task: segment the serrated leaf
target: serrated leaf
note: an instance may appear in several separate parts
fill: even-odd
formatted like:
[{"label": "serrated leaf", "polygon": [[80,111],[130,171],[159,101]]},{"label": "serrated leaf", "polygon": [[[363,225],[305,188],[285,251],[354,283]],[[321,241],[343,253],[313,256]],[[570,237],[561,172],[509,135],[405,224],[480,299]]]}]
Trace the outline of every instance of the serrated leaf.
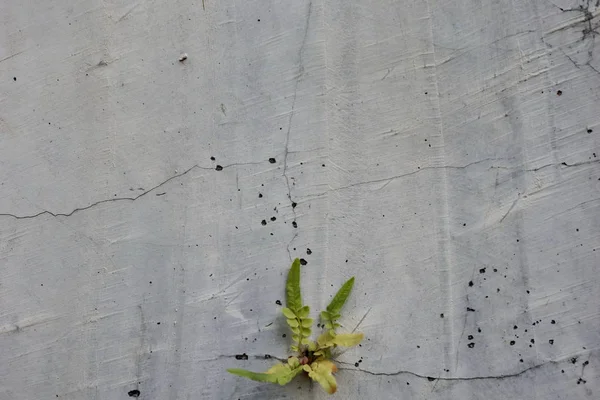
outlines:
[{"label": "serrated leaf", "polygon": [[357,345],[361,342],[364,337],[364,333],[349,333],[345,334],[336,334],[332,341],[335,345],[347,347],[352,347]]},{"label": "serrated leaf", "polygon": [[302,323],[301,324],[303,328],[311,328],[313,323],[314,322],[312,318],[304,318],[306,319],[302,319]]},{"label": "serrated leaf", "polygon": [[287,360],[288,365],[289,365],[293,368],[295,368],[299,366],[300,364],[298,357],[293,356],[289,356]]},{"label": "serrated leaf", "polygon": [[319,360],[321,361],[316,361],[310,364],[309,368],[304,368],[304,370],[308,372],[310,378],[315,381],[319,383],[327,393],[332,394],[336,392],[337,388],[337,384],[335,379],[332,374],[337,371],[337,367],[331,361],[327,360]]},{"label": "serrated leaf", "polygon": [[299,325],[299,324],[298,320],[294,318],[295,319],[288,319],[286,320],[288,325],[292,328],[298,327]]},{"label": "serrated leaf", "polygon": [[352,277],[342,285],[342,287],[338,291],[330,303],[327,307],[327,311],[332,314],[339,314],[342,308],[350,294],[352,290],[354,283],[355,278]]},{"label": "serrated leaf", "polygon": [[332,346],[333,344],[333,340],[334,336],[331,333],[331,331],[326,331],[319,336],[317,340],[320,349],[321,349]]},{"label": "serrated leaf", "polygon": [[294,319],[296,318],[296,314],[291,309],[286,307],[287,308],[283,308],[282,311],[285,317],[289,319]]},{"label": "serrated leaf", "polygon": [[297,315],[300,319],[303,319],[308,317],[310,313],[310,309],[308,305],[302,307],[298,310]]},{"label": "serrated leaf", "polygon": [[293,262],[289,271],[286,284],[286,306],[290,309],[294,311],[299,310],[302,306],[302,300],[300,288],[300,261],[297,257]]},{"label": "serrated leaf", "polygon": [[269,369],[266,374],[274,376],[275,382],[283,386],[291,381],[296,375],[302,371],[302,366],[299,365],[295,368],[288,364],[277,364]]}]

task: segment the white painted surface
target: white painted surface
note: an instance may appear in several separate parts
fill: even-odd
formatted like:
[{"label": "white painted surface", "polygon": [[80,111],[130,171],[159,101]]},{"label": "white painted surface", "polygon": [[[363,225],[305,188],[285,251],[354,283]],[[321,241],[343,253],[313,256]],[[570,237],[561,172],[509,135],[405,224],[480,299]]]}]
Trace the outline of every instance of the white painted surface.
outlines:
[{"label": "white painted surface", "polygon": [[[337,399],[592,399],[600,397],[600,246],[600,95],[599,4],[595,1],[556,0],[304,1],[17,1],[1,0],[0,13],[0,399],[129,399],[128,391],[139,390],[141,399],[235,399],[324,398],[320,390],[301,380],[285,388],[255,383],[224,373],[228,366],[264,370],[273,362],[259,359],[266,353],[285,358],[288,344],[279,305],[291,256],[309,261],[303,269],[304,297],[316,312],[347,277],[357,275],[357,285],[345,313],[349,330],[366,314],[359,329],[368,336],[364,345],[343,355]],[[234,359],[241,352],[251,356],[246,362]]]}]

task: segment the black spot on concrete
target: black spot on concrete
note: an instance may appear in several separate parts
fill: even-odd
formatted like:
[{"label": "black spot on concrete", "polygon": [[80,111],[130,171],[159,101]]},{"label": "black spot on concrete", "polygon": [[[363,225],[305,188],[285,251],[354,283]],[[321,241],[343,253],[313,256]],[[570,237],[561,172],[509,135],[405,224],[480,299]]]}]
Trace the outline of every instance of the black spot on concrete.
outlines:
[{"label": "black spot on concrete", "polygon": [[467,344],[468,348],[474,348],[475,344],[476,343],[471,342],[473,343],[469,343],[468,346]]},{"label": "black spot on concrete", "polygon": [[358,367],[359,365],[359,364],[357,361],[354,365],[356,366],[354,367]]},{"label": "black spot on concrete", "polygon": [[305,265],[307,265],[307,261],[305,259],[301,258],[300,260],[300,264],[304,266]]},{"label": "black spot on concrete", "polygon": [[223,169],[224,168],[220,165],[217,165],[215,168],[216,171],[222,171]]},{"label": "black spot on concrete", "polygon": [[264,358],[267,359],[271,359],[271,355],[267,354],[265,354]]},{"label": "black spot on concrete", "polygon": [[264,197],[263,196],[262,193],[259,193],[258,196],[260,198]]},{"label": "black spot on concrete", "polygon": [[594,131],[592,129],[588,128],[587,131],[587,133],[591,133]]},{"label": "black spot on concrete", "polygon": [[311,249],[309,248],[308,247],[306,251],[307,255],[311,255],[312,253]]},{"label": "black spot on concrete", "polygon": [[211,161],[215,161],[216,160],[214,156],[212,156],[210,157]]},{"label": "black spot on concrete", "polygon": [[440,315],[440,318],[444,318],[444,314],[442,312]]},{"label": "black spot on concrete", "polygon": [[294,221],[293,220],[292,225],[294,228],[297,228],[297,223],[298,222]]},{"label": "black spot on concrete", "polygon": [[555,93],[559,96],[561,96],[563,94],[562,90],[559,90]]},{"label": "black spot on concrete", "polygon": [[514,330],[518,329],[518,327],[519,326],[515,325],[513,327]]},{"label": "black spot on concrete", "polygon": [[267,224],[266,220],[263,219],[261,222],[261,225],[266,226]]},{"label": "black spot on concrete", "polygon": [[478,328],[478,333],[481,333],[482,332],[481,328]]},{"label": "black spot on concrete", "polygon": [[269,158],[269,159],[268,161],[272,164],[276,163],[276,159],[274,158]]},{"label": "black spot on concrete", "polygon": [[128,396],[136,398],[140,396],[141,392],[139,390],[135,389],[128,392]]},{"label": "black spot on concrete", "polygon": [[432,377],[427,377],[428,381],[433,382],[431,381],[435,381],[436,378]]},{"label": "black spot on concrete", "polygon": [[281,337],[286,338],[287,335],[285,333],[281,335],[283,336]]},{"label": "black spot on concrete", "polygon": [[551,324],[556,324],[556,321],[555,320],[551,320]]},{"label": "black spot on concrete", "polygon": [[298,205],[297,204],[296,202],[292,202],[291,204],[292,208],[294,208]]},{"label": "black spot on concrete", "polygon": [[278,305],[282,305],[282,304],[281,300],[276,300],[276,302],[274,302]]},{"label": "black spot on concrete", "polygon": [[248,360],[248,355],[245,353],[241,354],[239,354],[235,355],[236,360]]},{"label": "black spot on concrete", "polygon": [[13,81],[17,81],[17,78],[15,77],[13,77]]},{"label": "black spot on concrete", "polygon": [[473,340],[474,336],[472,335],[468,335],[468,340]]},{"label": "black spot on concrete", "polygon": [[531,339],[530,342],[533,344],[535,344],[535,339]]},{"label": "black spot on concrete", "polygon": [[484,274],[486,272],[486,268],[481,268],[479,271],[480,274]]},{"label": "black spot on concrete", "polygon": [[515,345],[516,342],[513,340],[514,341],[510,341],[510,345],[512,346]]},{"label": "black spot on concrete", "polygon": [[475,312],[476,310],[472,308],[468,307],[467,306],[467,311],[470,312]]},{"label": "black spot on concrete", "polygon": [[474,285],[473,281],[469,281],[468,285],[470,286],[468,287],[472,287]]},{"label": "black spot on concrete", "polygon": [[576,357],[572,357],[570,361],[574,364],[577,362],[577,358]]},{"label": "black spot on concrete", "polygon": [[269,219],[274,222],[275,220],[276,222],[276,217],[274,216]]}]

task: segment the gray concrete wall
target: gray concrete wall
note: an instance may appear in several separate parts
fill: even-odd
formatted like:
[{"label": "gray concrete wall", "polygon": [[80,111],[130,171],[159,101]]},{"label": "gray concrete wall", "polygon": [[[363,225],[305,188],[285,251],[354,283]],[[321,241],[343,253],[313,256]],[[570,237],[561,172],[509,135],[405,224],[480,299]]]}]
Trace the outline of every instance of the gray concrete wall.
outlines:
[{"label": "gray concrete wall", "polygon": [[[320,390],[301,379],[285,388],[243,380],[224,372],[231,367],[265,370],[274,362],[263,355],[287,357],[286,326],[276,301],[284,298],[284,278],[293,257],[304,257],[303,294],[316,315],[343,281],[354,274],[358,280],[341,322],[366,334],[365,343],[340,357],[338,399],[591,399],[600,397],[600,163],[600,6],[596,0],[262,1],[0,0],[0,400],[61,399],[126,400],[138,394],[141,400],[325,398]],[[243,352],[249,360],[235,360]]]}]

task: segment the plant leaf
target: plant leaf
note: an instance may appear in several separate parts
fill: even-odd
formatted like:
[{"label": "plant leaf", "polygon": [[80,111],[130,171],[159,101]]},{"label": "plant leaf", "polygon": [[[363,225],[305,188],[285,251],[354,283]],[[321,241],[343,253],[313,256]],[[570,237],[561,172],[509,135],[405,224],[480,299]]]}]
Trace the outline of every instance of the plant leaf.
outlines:
[{"label": "plant leaf", "polygon": [[327,393],[332,394],[336,392],[337,388],[337,384],[335,379],[332,373],[336,372],[337,368],[335,364],[328,360],[322,360],[314,362],[307,368],[306,364],[304,370],[308,372],[310,378],[315,381],[319,383]]},{"label": "plant leaf", "polygon": [[276,383],[276,379],[274,375],[266,373],[258,373],[242,369],[232,368],[234,369],[226,369],[229,373],[250,379],[255,381],[264,382]]},{"label": "plant leaf", "polygon": [[310,328],[302,328],[301,331],[302,335],[304,338],[308,338],[311,334],[312,333]]},{"label": "plant leaf", "polygon": [[306,319],[302,319],[302,323],[301,324],[303,328],[311,328],[313,323],[313,319],[309,318],[304,318]]},{"label": "plant leaf", "polygon": [[285,317],[289,319],[296,318],[296,314],[290,309],[286,307],[287,308],[283,308],[282,311]]},{"label": "plant leaf", "polygon": [[295,328],[299,326],[299,324],[298,320],[294,318],[295,319],[288,319],[286,320],[288,325],[292,328]]},{"label": "plant leaf", "polygon": [[288,308],[295,312],[302,308],[302,300],[300,288],[300,261],[297,257],[293,262],[289,271],[286,286],[286,304]]},{"label": "plant leaf", "polygon": [[302,366],[300,366],[298,361],[298,367],[293,367],[288,364],[277,364],[270,368],[266,373],[268,375],[273,375],[275,382],[281,385],[284,385],[290,382],[296,375],[302,371]]},{"label": "plant leaf", "polygon": [[302,307],[297,311],[297,315],[300,319],[304,319],[308,317],[310,313],[310,309],[307,305]]},{"label": "plant leaf", "polygon": [[[331,314],[339,314],[342,308],[350,294],[352,290],[354,283],[355,278],[352,277],[342,285],[342,287],[338,291],[326,309]],[[333,315],[331,319],[336,319]]]},{"label": "plant leaf", "polygon": [[348,347],[352,347],[357,345],[361,342],[364,337],[364,333],[348,333],[346,334],[336,334],[332,340],[333,344],[340,346]]}]

